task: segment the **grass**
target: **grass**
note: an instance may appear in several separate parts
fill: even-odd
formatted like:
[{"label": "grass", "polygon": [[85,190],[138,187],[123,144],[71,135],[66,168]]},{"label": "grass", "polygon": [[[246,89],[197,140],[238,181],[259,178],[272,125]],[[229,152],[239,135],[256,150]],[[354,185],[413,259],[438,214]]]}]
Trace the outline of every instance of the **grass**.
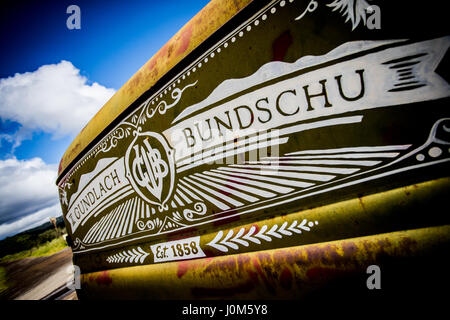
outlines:
[{"label": "grass", "polygon": [[4,268],[2,267],[0,267],[0,294],[8,288],[7,284],[6,273]]},{"label": "grass", "polygon": [[4,262],[17,260],[29,257],[35,257],[46,256],[51,255],[58,252],[67,247],[67,244],[63,237],[59,237],[43,244],[37,247],[32,248],[31,250],[27,250],[5,256],[0,259],[0,262]]}]

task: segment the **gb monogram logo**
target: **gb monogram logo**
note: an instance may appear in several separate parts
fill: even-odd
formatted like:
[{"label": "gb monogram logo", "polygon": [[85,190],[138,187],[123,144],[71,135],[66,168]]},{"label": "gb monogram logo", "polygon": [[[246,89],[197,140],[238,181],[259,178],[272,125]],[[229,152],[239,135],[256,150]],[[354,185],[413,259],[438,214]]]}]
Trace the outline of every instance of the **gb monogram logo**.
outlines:
[{"label": "gb monogram logo", "polygon": [[145,133],[136,132],[136,137],[130,145],[126,153],[125,160],[126,176],[135,190],[143,199],[152,204],[158,205],[160,211],[167,209],[165,204],[169,198],[173,190],[174,174],[174,153],[163,136],[153,132],[143,132]]},{"label": "gb monogram logo", "polygon": [[147,138],[144,141],[144,146],[133,145],[133,148],[135,153],[135,157],[132,164],[132,175],[139,186],[145,188],[157,198],[161,202],[162,182],[163,178],[167,176],[168,170],[167,163],[161,159],[160,151],[151,147]]}]

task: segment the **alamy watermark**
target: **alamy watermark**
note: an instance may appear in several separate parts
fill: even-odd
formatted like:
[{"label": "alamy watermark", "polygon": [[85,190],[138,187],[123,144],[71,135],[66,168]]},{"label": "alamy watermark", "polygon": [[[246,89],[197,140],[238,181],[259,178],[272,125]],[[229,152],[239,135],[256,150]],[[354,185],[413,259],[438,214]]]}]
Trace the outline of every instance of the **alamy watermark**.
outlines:
[{"label": "alamy watermark", "polygon": [[375,5],[371,5],[365,8],[366,12],[370,15],[367,17],[367,21],[366,24],[367,28],[371,30],[376,29],[381,29],[381,10],[379,6]]},{"label": "alamy watermark", "polygon": [[66,25],[69,30],[77,29],[77,30],[81,29],[81,10],[79,6],[77,5],[71,5],[67,7],[66,12],[66,13],[71,15],[66,19]]},{"label": "alamy watermark", "polygon": [[68,276],[69,274],[70,278],[66,283],[66,287],[71,290],[81,289],[81,271],[78,265],[72,265],[67,268]]},{"label": "alamy watermark", "polygon": [[377,265],[371,265],[367,267],[366,272],[366,273],[371,275],[367,278],[366,284],[368,289],[370,290],[377,289],[381,289],[381,270],[379,266]]},{"label": "alamy watermark", "polygon": [[[337,11],[346,19],[345,22],[350,21],[352,24],[352,31],[362,22],[369,30],[381,29],[381,11],[380,7],[376,5],[372,5],[367,2],[368,0],[335,0],[325,5],[333,10],[331,11]],[[306,15],[315,11],[320,6],[317,0],[310,0],[307,6],[301,14],[294,19],[297,20],[301,20]]]}]

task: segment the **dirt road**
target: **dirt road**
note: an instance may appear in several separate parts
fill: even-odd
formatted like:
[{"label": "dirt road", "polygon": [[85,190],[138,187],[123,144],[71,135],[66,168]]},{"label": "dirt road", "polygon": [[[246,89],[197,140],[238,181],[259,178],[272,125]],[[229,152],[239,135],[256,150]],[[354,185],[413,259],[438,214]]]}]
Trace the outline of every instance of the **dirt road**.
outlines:
[{"label": "dirt road", "polygon": [[[33,300],[41,299],[49,294],[56,289],[64,285],[70,278],[69,268],[72,266],[72,252],[70,248],[65,248],[59,252],[50,256],[45,257],[27,258],[10,262],[2,263],[1,266],[5,268],[8,282],[8,289],[1,295],[0,299]],[[71,295],[71,298],[76,298],[76,295]]]}]

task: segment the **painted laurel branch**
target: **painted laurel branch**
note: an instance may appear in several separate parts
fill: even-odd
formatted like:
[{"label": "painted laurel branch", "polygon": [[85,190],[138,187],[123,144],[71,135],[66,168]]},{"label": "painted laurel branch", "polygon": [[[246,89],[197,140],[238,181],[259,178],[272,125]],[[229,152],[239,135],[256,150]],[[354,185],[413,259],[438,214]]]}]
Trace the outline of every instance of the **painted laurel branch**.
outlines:
[{"label": "painted laurel branch", "polygon": [[184,91],[188,88],[197,85],[198,80],[193,83],[186,85],[183,89],[176,88],[172,90],[171,97],[175,100],[171,104],[167,104],[167,102],[163,100],[158,103],[155,107],[150,107],[154,102],[149,100],[146,104],[144,109],[138,119],[138,124],[144,124],[148,118],[149,119],[153,117],[157,111],[161,114],[165,114],[166,111],[176,105],[180,100]]},{"label": "painted laurel branch", "polygon": [[272,238],[281,238],[284,236],[291,236],[294,234],[299,234],[303,231],[310,231],[314,225],[318,225],[318,221],[311,222],[304,218],[299,225],[297,220],[294,220],[288,228],[288,222],[284,222],[279,228],[277,224],[273,225],[271,229],[267,231],[268,228],[266,224],[256,233],[256,226],[252,226],[244,236],[245,228],[241,228],[234,236],[233,230],[230,230],[226,236],[222,239],[224,234],[223,231],[219,231],[214,239],[206,245],[208,245],[222,252],[228,252],[228,248],[231,248],[235,250],[239,249],[239,245],[248,247],[251,241],[256,244],[261,244],[261,239],[271,243]]},{"label": "painted laurel branch", "polygon": [[196,220],[196,216],[202,216],[206,213],[207,209],[206,205],[205,204],[201,202],[197,202],[194,206],[194,210],[188,209],[184,209],[183,212],[183,216],[189,221],[194,221]]},{"label": "painted laurel branch", "polygon": [[147,256],[150,254],[146,252],[140,247],[136,247],[138,248],[126,251],[127,250],[125,250],[119,253],[107,257],[106,261],[109,263],[121,263],[125,262],[130,263],[136,263],[138,262],[142,264]]}]

